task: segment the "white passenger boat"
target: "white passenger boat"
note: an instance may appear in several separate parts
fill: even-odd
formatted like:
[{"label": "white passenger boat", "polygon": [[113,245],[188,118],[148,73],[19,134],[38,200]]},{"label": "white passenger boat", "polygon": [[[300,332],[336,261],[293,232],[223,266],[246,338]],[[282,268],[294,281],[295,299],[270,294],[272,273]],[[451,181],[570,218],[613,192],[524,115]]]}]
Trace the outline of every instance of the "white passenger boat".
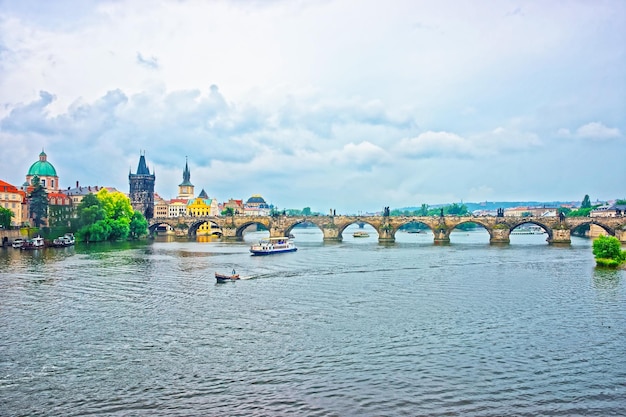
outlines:
[{"label": "white passenger boat", "polygon": [[64,236],[57,238],[53,240],[52,246],[57,247],[64,247],[71,246],[75,244],[75,239],[73,234],[71,233],[66,233]]},{"label": "white passenger boat", "polygon": [[251,246],[250,251],[253,255],[268,255],[277,253],[292,252],[297,250],[294,243],[287,237],[278,237],[276,238],[267,238],[261,239],[258,243]]},{"label": "white passenger boat", "polygon": [[26,241],[21,248],[21,249],[28,250],[32,250],[41,249],[45,248],[45,243],[43,238],[39,236],[34,238],[33,238]]}]

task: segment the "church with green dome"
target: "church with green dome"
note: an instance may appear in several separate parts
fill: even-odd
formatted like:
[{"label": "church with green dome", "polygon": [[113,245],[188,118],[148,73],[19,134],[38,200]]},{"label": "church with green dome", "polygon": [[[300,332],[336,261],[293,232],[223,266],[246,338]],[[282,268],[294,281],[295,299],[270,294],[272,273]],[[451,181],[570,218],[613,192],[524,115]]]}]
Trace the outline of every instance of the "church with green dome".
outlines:
[{"label": "church with green dome", "polygon": [[33,163],[29,169],[26,178],[27,185],[31,185],[32,181],[35,176],[39,177],[41,185],[44,187],[47,192],[55,192],[59,190],[59,178],[54,167],[47,159],[47,154],[43,151],[39,154],[39,160]]}]

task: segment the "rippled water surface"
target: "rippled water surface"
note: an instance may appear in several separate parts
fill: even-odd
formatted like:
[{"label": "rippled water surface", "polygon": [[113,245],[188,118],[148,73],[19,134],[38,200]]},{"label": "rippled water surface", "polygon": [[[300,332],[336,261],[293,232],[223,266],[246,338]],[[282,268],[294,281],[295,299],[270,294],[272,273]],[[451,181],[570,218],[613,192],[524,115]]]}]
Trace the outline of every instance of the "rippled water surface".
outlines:
[{"label": "rippled water surface", "polygon": [[[247,249],[257,233],[248,234],[244,243],[169,241],[97,245],[29,252],[7,248],[0,250],[0,416],[286,416],[452,416],[525,416],[626,415],[626,271],[596,270],[589,240],[575,239],[570,247],[547,246],[544,236],[513,236],[509,246],[489,246],[487,233],[453,233],[450,246],[433,246],[432,235],[399,233],[395,245],[378,245],[376,233],[357,239],[347,229],[342,244],[323,243],[321,233],[315,229],[296,230],[297,252],[266,257],[251,257]],[[213,272],[229,272],[233,268],[248,279],[216,285]]]}]

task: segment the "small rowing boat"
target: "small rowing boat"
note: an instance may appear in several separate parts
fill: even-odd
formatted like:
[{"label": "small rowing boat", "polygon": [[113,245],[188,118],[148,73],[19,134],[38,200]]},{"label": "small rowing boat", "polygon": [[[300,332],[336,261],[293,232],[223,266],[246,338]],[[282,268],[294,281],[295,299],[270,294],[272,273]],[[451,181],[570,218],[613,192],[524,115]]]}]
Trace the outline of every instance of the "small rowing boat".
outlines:
[{"label": "small rowing boat", "polygon": [[225,274],[221,274],[217,272],[215,272],[215,277],[218,283],[223,282],[239,280],[240,278],[239,274],[235,274],[233,270],[233,274],[229,275]]}]

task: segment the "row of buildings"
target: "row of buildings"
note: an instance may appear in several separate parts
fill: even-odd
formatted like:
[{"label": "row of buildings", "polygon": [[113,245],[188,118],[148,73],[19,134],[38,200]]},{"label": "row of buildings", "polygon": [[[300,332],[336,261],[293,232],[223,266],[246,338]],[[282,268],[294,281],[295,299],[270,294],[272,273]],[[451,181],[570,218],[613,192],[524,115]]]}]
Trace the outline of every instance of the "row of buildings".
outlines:
[{"label": "row of buildings", "polygon": [[[559,208],[565,207],[570,209],[574,209],[578,208],[572,205],[570,206],[550,207],[544,206],[522,206],[507,208],[503,210],[504,217],[557,217],[559,212]],[[616,217],[623,216],[626,212],[626,205],[614,202],[610,202],[597,207],[590,211],[589,216],[592,217]],[[493,216],[497,215],[496,211],[486,210],[476,210],[471,214],[478,216]]]},{"label": "row of buildings", "polygon": [[[191,176],[187,160],[183,172],[183,181],[178,187],[178,194],[175,198],[168,200],[161,198],[154,190],[156,178],[150,171],[146,163],[145,156],[141,155],[136,173],[129,173],[129,197],[133,208],[141,212],[148,220],[154,217],[209,216],[218,216],[230,208],[234,214],[253,215],[269,215],[273,207],[267,203],[261,195],[253,195],[246,201],[239,199],[232,199],[221,203],[215,198],[210,198],[204,189],[196,196],[194,185],[190,182]],[[29,196],[33,189],[32,181],[36,176],[48,195],[48,215],[46,225],[67,225],[71,217],[75,215],[75,209],[86,195],[99,192],[104,187],[110,192],[119,191],[112,187],[82,186],[77,180],[74,187],[60,188],[59,177],[55,168],[47,159],[46,153],[42,150],[38,159],[28,169],[24,184],[17,186],[0,179],[0,206],[13,211],[12,226],[32,225],[33,221],[29,217]]]},{"label": "row of buildings", "polygon": [[[154,190],[156,177],[148,168],[144,155],[140,155],[137,173],[129,173],[129,197],[133,208],[143,213],[147,219],[192,216],[219,216],[227,210],[239,215],[269,215],[274,207],[266,203],[261,195],[253,195],[246,201],[232,198],[225,202],[220,202],[215,198],[211,198],[204,189],[196,196],[194,186],[191,182],[191,174],[187,160],[183,170],[182,181],[178,186],[178,193],[175,198],[168,200],[161,198]],[[25,181],[20,187],[0,180],[0,206],[13,211],[12,226],[32,225],[29,215],[29,195],[33,188],[32,182],[35,177],[39,178],[40,183],[47,192],[48,202],[48,212],[47,225],[67,225],[71,217],[75,215],[75,209],[86,195],[100,191],[104,187],[96,186],[81,186],[77,180],[74,187],[60,188],[59,177],[55,168],[47,159],[46,153],[42,150],[37,161],[31,165],[26,174]],[[555,207],[517,207],[504,210],[504,216],[533,217],[558,216],[558,209]],[[610,204],[595,209],[590,213],[590,217],[608,217],[625,215],[626,206]],[[497,215],[490,212],[478,213],[474,211],[474,215]],[[112,187],[105,187],[110,192],[119,191]]]}]

